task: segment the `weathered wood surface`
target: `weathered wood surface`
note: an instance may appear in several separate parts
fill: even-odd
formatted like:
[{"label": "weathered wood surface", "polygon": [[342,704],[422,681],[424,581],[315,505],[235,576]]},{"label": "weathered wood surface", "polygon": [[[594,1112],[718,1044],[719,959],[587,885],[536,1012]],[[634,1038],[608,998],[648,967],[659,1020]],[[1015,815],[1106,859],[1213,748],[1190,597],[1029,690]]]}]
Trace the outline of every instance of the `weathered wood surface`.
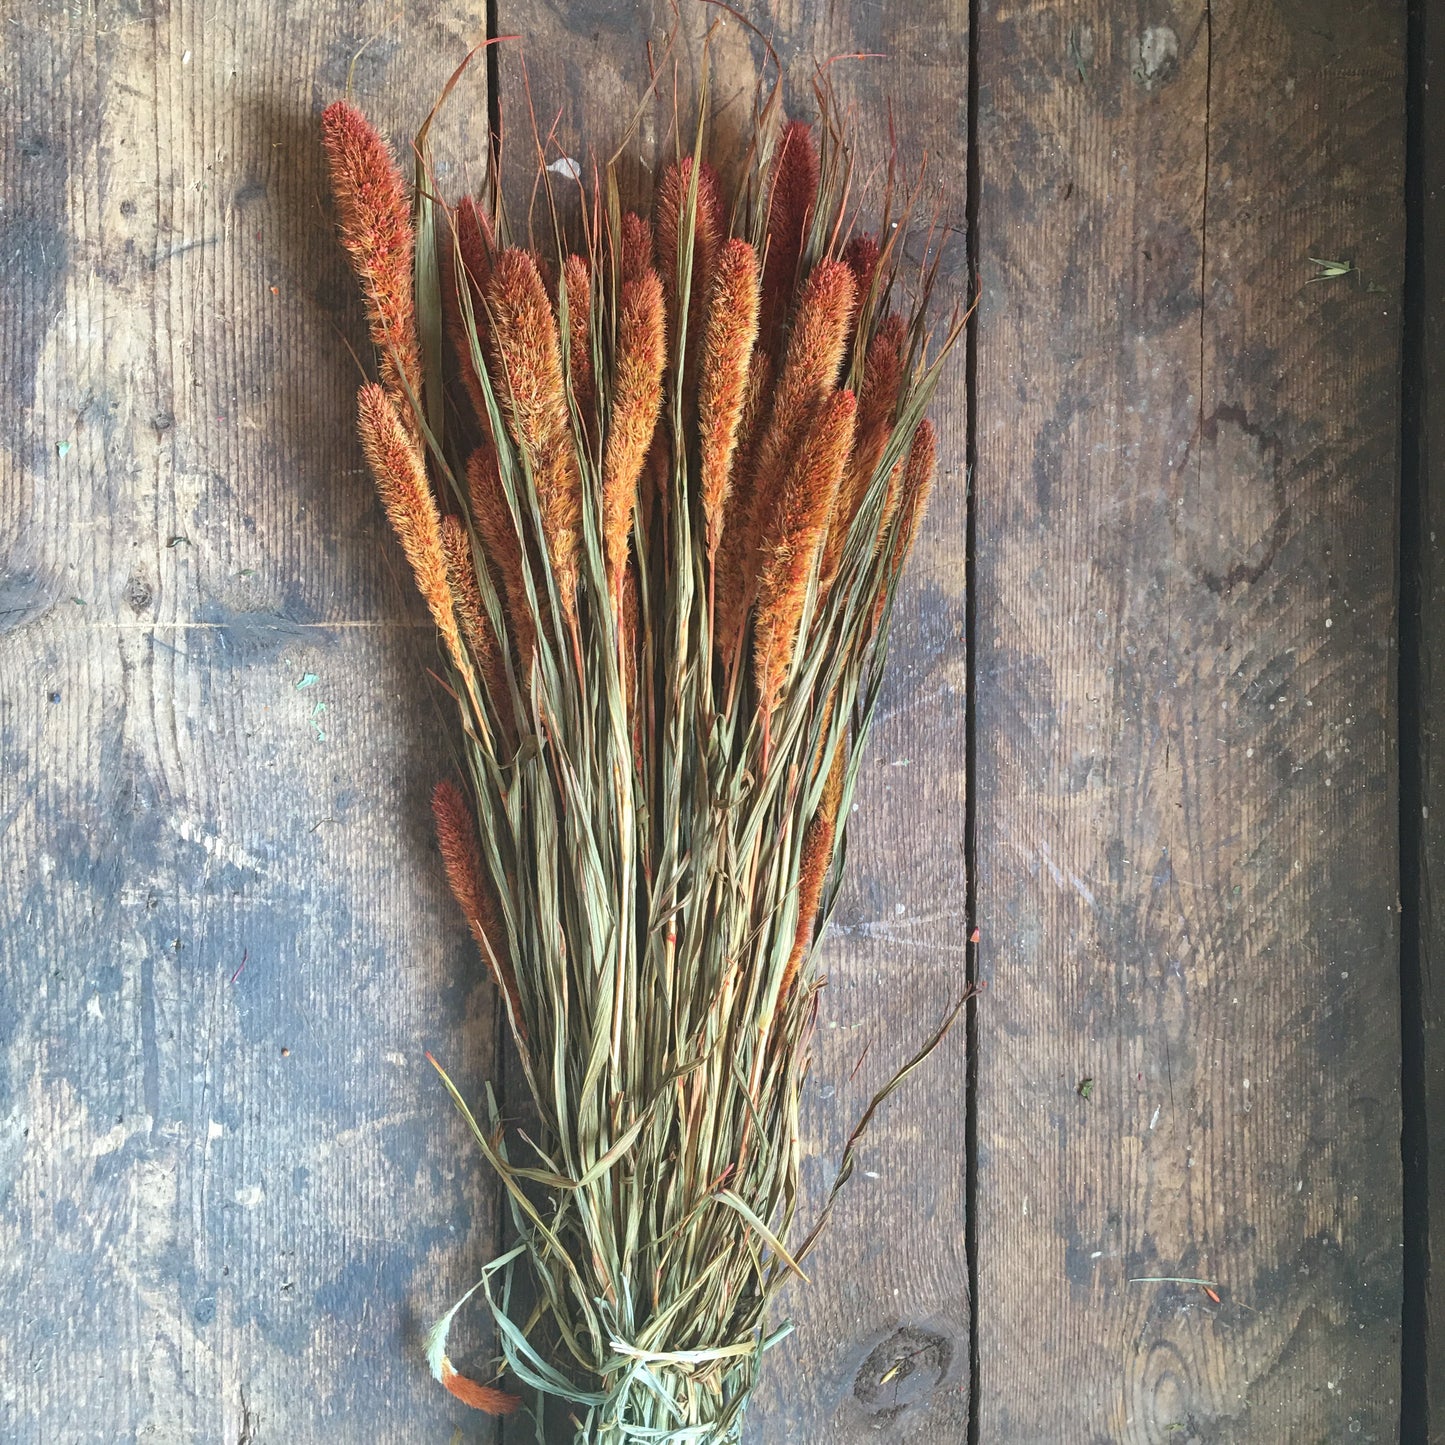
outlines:
[{"label": "weathered wood surface", "polygon": [[1411,210],[1412,273],[1407,279],[1407,315],[1404,504],[1401,520],[1402,604],[1402,811],[1404,932],[1402,1017],[1405,1029],[1407,1270],[1404,1348],[1405,1406],[1402,1439],[1435,1442],[1445,1437],[1445,753],[1442,748],[1445,684],[1445,473],[1445,19],[1438,7],[1420,6],[1414,11],[1414,82],[1409,99],[1414,144],[1407,197]]},{"label": "weathered wood surface", "polygon": [[490,1007],[430,840],[428,791],[448,752],[425,672],[431,629],[389,553],[351,424],[361,314],[336,246],[316,137],[319,106],[346,88],[407,134],[471,39],[471,20],[444,6],[414,5],[400,30],[393,7],[136,5],[5,7],[0,59],[0,538],[0,820],[0,1436],[19,1445],[113,1445],[117,1441],[446,1441],[463,1414],[419,1368],[419,1332],[493,1251],[492,1186],[452,1132],[450,1111],[421,1051],[429,1046],[475,1085],[490,1068]]},{"label": "weathered wood surface", "polygon": [[[978,1012],[979,1439],[991,1442],[1394,1440],[1399,1420],[1400,1243],[1393,569],[1402,244],[1403,14],[1390,8],[1277,3],[986,9],[978,43],[982,304],[978,338],[977,657],[980,968],[993,987]],[[1353,261],[1351,275],[1311,285],[1310,256]],[[1219,1304],[1196,1285],[1131,1282],[1156,1275],[1213,1279]]]},{"label": "weathered wood surface", "polygon": [[[982,968],[992,987],[978,1009],[979,1379],[970,1382],[965,1048],[962,1031],[879,1121],[757,1404],[754,1440],[964,1442],[973,1387],[981,1442],[1392,1440],[1398,1413],[1399,1181],[1395,973],[1393,597],[1402,17],[1277,1],[1120,14],[1105,5],[980,7],[977,667]],[[424,1376],[420,1331],[494,1250],[494,1191],[420,1057],[430,1046],[474,1093],[494,1068],[492,1002],[448,901],[431,841],[425,794],[448,760],[446,717],[426,676],[430,631],[385,541],[349,421],[365,330],[333,236],[315,134],[320,105],[346,89],[397,136],[408,136],[485,22],[483,6],[246,4],[208,11],[192,4],[10,9],[0,50],[0,1262],[0,1435],[30,1445],[127,1439],[315,1442],[495,1439]],[[858,799],[806,1123],[818,1194],[867,1095],[944,1011],[965,975],[965,370],[939,398],[944,478],[897,611],[893,674]],[[932,155],[944,223],[962,229],[967,158],[967,8],[956,0],[889,6],[781,2],[755,11],[789,68],[789,107],[806,113],[812,63],[855,50],[886,55],[830,68],[844,97],[895,100],[904,156]],[[539,120],[571,155],[645,85],[643,43],[669,23],[665,4],[498,1],[500,103],[515,165],[528,165],[521,54]],[[479,179],[488,99],[480,67],[456,103],[446,189]],[[729,20],[715,39],[722,94],[750,94],[762,50]],[[1308,254],[1353,260],[1356,275],[1307,287]],[[1218,1279],[1220,1306],[1192,1287],[1126,1283],[1156,1273]],[[459,1327],[458,1354],[485,1359],[488,1334],[474,1317]],[[694,63],[704,22],[688,15],[679,62]],[[651,130],[635,165],[654,162],[666,137]],[[865,171],[886,139],[864,131]]]}]

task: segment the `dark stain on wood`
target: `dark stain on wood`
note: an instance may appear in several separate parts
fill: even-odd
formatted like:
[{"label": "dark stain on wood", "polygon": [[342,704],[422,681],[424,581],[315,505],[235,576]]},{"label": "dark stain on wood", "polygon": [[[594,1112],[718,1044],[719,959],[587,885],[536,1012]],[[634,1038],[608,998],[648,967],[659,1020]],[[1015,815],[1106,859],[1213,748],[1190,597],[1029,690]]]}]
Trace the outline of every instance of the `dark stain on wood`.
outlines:
[{"label": "dark stain on wood", "polygon": [[875,1428],[897,1425],[914,1407],[923,1403],[950,1378],[956,1351],[955,1341],[947,1334],[910,1324],[898,1327],[869,1354],[853,1381],[853,1396],[876,1421]]},{"label": "dark stain on wood", "polygon": [[[1191,537],[1187,528],[1180,528],[1198,555],[1214,558],[1213,568],[1198,559],[1194,564],[1199,579],[1216,595],[1228,594],[1237,586],[1256,584],[1274,561],[1289,530],[1291,517],[1287,491],[1281,472],[1284,451],[1277,439],[1252,426],[1242,406],[1221,406],[1204,419],[1196,444],[1186,453],[1180,468],[1187,479],[1192,469],[1207,528],[1217,526],[1222,519],[1235,524],[1233,536],[1222,530],[1209,537]],[[1240,525],[1231,513],[1239,511],[1241,500],[1245,514]]]}]

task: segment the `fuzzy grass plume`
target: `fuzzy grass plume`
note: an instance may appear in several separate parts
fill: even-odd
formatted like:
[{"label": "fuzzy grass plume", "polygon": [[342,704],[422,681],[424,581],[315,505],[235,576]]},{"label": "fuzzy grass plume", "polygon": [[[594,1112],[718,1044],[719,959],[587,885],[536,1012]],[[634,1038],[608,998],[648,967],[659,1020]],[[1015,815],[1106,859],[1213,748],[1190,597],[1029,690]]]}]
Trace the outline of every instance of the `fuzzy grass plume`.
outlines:
[{"label": "fuzzy grass plume", "polygon": [[429,181],[424,126],[411,188],[382,138],[354,106],[337,101],[322,118],[341,232],[366,298],[380,379],[360,389],[360,435],[388,517],[439,630],[438,671],[459,706],[461,775],[440,780],[433,800],[445,871],[499,993],[537,1117],[534,1129],[504,1131],[492,1100],[478,1118],[442,1074],[506,1191],[517,1240],[477,1281],[498,1327],[506,1382],[484,1385],[459,1373],[445,1354],[454,1305],[428,1341],[432,1371],[459,1399],[498,1414],[536,1397],[539,1438],[550,1399],[581,1442],[734,1442],[765,1351],[788,1329],[774,1317],[779,1289],[797,1275],[823,1221],[794,1239],[800,1180],[799,1105],[819,987],[814,951],[835,895],[849,802],[879,685],[893,592],[934,478],[936,439],[922,416],[958,317],[931,352],[923,315],[937,260],[905,279],[896,247],[909,219],[890,179],[873,234],[852,224],[847,146],[827,103],[819,127],[781,121],[776,94],[760,107],[746,176],[731,196],[697,144],[662,171],[650,215],[624,211],[612,172],[581,202],[582,232],[539,253],[512,242],[496,195],[446,208]]}]

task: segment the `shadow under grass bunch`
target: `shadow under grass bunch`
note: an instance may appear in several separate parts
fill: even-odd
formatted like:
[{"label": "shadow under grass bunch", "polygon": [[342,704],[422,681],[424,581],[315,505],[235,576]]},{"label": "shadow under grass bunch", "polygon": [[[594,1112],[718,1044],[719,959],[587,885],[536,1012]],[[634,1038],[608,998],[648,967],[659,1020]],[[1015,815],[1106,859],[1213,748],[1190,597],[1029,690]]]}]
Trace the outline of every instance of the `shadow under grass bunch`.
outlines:
[{"label": "shadow under grass bunch", "polygon": [[[497,986],[536,1115],[534,1127],[503,1129],[494,1100],[475,1113],[442,1075],[506,1190],[517,1241],[477,1281],[497,1324],[505,1371],[537,1399],[538,1439],[549,1401],[579,1442],[734,1442],[765,1351],[788,1330],[775,1317],[778,1292],[812,1248],[833,1196],[803,1239],[794,1240],[801,1167],[799,1107],[819,989],[815,946],[835,896],[851,795],[880,682],[893,595],[934,478],[935,436],[923,413],[959,321],[931,349],[924,314],[937,257],[905,276],[899,247],[910,209],[889,180],[873,235],[851,224],[849,150],[829,104],[818,127],[780,122],[776,95],[759,109],[747,159],[731,192],[705,159],[702,137],[663,171],[646,212],[625,210],[613,171],[576,196],[575,236],[555,218],[547,247],[513,245],[497,196],[446,206],[431,184],[424,127],[409,185],[387,145],[357,108],[338,101],[322,117],[341,234],[364,294],[380,378],[360,388],[359,433],[384,506],[440,635],[438,674],[458,705],[461,770],[436,786],[434,809],[446,875]],[[432,1371],[458,1397],[495,1414],[517,1407],[518,1395],[458,1374],[446,1354],[447,1332],[460,1300],[429,1339]]]}]

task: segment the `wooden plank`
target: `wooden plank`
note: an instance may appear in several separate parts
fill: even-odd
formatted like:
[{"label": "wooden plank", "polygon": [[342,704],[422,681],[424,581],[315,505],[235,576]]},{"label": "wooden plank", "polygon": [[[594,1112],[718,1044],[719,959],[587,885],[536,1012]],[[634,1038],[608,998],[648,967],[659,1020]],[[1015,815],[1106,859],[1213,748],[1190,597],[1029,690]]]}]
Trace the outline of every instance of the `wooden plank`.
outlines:
[{"label": "wooden plank", "polygon": [[[1403,13],[1389,8],[1226,3],[1134,12],[1089,2],[1065,11],[986,7],[979,35],[982,304],[977,367],[978,885],[986,998],[979,1008],[979,1438],[988,1442],[1396,1439],[1399,1413],[1400,1210],[1393,668]],[[1354,262],[1350,276],[1309,286],[1310,255]],[[1156,1275],[1213,1279],[1220,1304],[1194,1284],[1131,1283]]]},{"label": "wooden plank", "polygon": [[0,451],[0,675],[5,678],[0,773],[0,1436],[15,1442],[445,1440],[466,1412],[425,1377],[418,1334],[491,1253],[490,1192],[421,1053],[429,1045],[472,1085],[491,1067],[487,996],[429,840],[427,792],[447,753],[425,669],[431,630],[390,550],[351,429],[352,398],[366,335],[325,201],[316,114],[347,87],[384,122],[409,135],[469,42],[445,6],[411,5],[403,32],[388,5],[179,4],[33,7],[8,13],[0,56],[0,406],[7,419]]},{"label": "wooden plank", "polygon": [[1445,577],[1439,539],[1445,528],[1445,198],[1445,25],[1438,13],[1423,5],[1412,12],[1412,71],[1409,98],[1414,147],[1407,182],[1412,266],[1407,276],[1405,490],[1401,523],[1402,607],[1401,705],[1404,944],[1403,990],[1406,1190],[1406,1277],[1403,1439],[1430,1441],[1445,1431],[1445,1271],[1438,1262],[1445,1249],[1445,928],[1440,902],[1445,886],[1445,763],[1441,751],[1441,718],[1445,711]]},{"label": "wooden plank", "polygon": [[[851,826],[848,880],[826,948],[827,988],[805,1110],[810,1214],[831,1182],[847,1133],[874,1091],[927,1036],[963,988],[965,973],[964,370],[961,351],[933,410],[940,429],[941,483],[896,613],[892,670]],[[811,1285],[793,1289],[785,1301],[798,1330],[772,1355],[751,1419],[749,1439],[824,1442],[966,1439],[969,1392],[964,1037],[960,1028],[925,1072],[881,1116],[827,1238],[810,1261]],[[813,69],[831,56],[867,52],[882,58],[837,63],[829,71],[844,104],[857,103],[860,174],[878,181],[885,156],[887,102],[898,108],[903,160],[915,165],[927,151],[934,188],[945,186],[939,217],[959,231],[942,295],[965,293],[962,235],[966,162],[967,8],[956,0],[931,0],[906,7],[832,6],[794,1],[744,12],[764,25],[789,75],[785,96],[790,115],[812,116]],[[647,82],[647,42],[660,58],[671,8],[614,0],[573,9],[525,0],[500,0],[498,32],[524,38],[501,51],[499,97],[511,168],[507,186],[514,223],[523,214],[533,172],[529,106],[562,155],[607,157]],[[714,93],[725,154],[746,117],[764,61],[761,44],[725,15],[714,37]],[[687,114],[705,23],[722,14],[684,6],[676,57]],[[635,197],[648,194],[644,168],[667,158],[667,126],[648,121],[638,134],[637,168],[623,174]]]}]

